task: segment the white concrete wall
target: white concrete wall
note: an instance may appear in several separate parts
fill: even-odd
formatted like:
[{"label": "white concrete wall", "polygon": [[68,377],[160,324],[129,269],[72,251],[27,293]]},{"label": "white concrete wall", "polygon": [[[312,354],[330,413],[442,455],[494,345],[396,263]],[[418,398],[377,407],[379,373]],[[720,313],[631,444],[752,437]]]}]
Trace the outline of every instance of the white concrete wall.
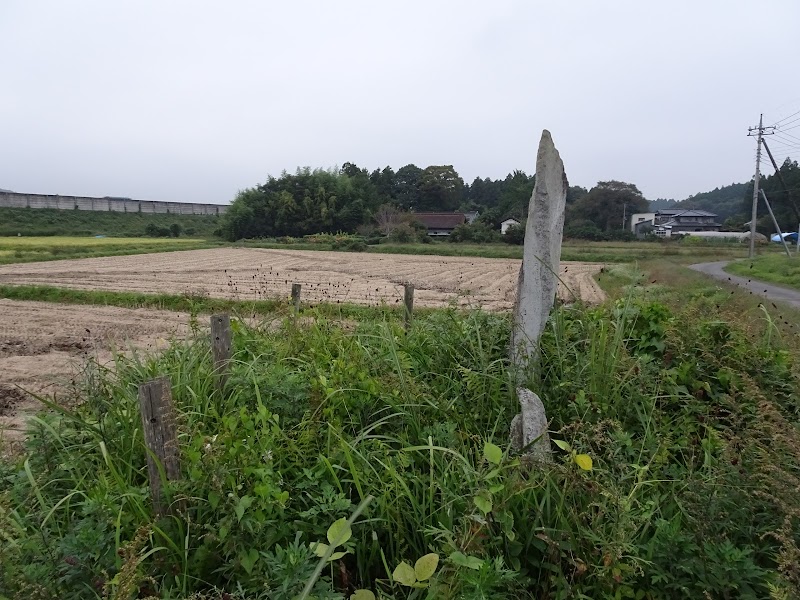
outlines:
[{"label": "white concrete wall", "polygon": [[163,214],[206,215],[222,215],[226,210],[228,205],[137,200],[34,194],[27,194],[8,192],[0,192],[0,208],[46,208],[64,210],[75,210],[100,211],[156,213]]}]

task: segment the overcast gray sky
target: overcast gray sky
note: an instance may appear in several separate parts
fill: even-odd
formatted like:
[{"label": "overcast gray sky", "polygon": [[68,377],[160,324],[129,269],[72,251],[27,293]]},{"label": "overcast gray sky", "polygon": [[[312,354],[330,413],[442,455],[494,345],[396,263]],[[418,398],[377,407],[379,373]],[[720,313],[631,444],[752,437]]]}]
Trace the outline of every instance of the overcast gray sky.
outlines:
[{"label": "overcast gray sky", "polygon": [[[745,135],[763,111],[769,124],[800,110],[800,0],[637,0],[331,1],[0,0],[0,188],[29,192],[226,203],[240,190],[301,166],[330,167],[349,161],[370,169],[387,166],[452,164],[468,183],[476,176],[499,178],[516,168],[532,173],[541,129],[549,128],[562,155],[571,184],[590,187],[598,180],[617,179],[636,183],[647,198],[684,196],[751,178],[756,144]],[[780,155],[800,152],[791,147],[800,127],[773,144]]]}]

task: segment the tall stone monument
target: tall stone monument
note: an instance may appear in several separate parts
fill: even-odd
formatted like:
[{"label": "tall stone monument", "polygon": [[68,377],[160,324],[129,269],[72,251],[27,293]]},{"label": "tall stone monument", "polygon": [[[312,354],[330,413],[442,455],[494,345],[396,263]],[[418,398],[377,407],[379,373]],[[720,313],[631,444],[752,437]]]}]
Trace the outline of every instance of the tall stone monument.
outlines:
[{"label": "tall stone monument", "polygon": [[[548,130],[543,130],[537,155],[535,187],[529,205],[524,244],[523,260],[519,275],[517,300],[514,308],[511,347],[512,368],[518,384],[523,382],[527,370],[537,358],[539,339],[546,326],[555,298],[557,290],[567,188],[568,184],[562,161]],[[512,445],[517,452],[523,452],[530,461],[547,462],[551,451],[547,430],[548,424],[543,403],[535,393],[524,387],[516,389],[521,411],[512,422],[511,429]]]},{"label": "tall stone monument", "polygon": [[538,354],[538,341],[545,327],[555,299],[557,288],[567,189],[568,183],[561,158],[553,143],[550,132],[543,130],[537,154],[535,186],[529,205],[524,244],[523,260],[519,275],[517,300],[514,308],[511,347],[512,366],[519,372],[523,372]]}]

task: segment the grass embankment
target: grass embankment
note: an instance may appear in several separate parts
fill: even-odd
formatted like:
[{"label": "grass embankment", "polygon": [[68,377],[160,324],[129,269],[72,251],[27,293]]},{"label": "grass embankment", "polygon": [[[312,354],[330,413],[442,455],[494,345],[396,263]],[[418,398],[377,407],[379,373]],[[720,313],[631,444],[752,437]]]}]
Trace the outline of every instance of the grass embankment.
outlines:
[{"label": "grass embankment", "polygon": [[800,256],[794,255],[787,257],[784,253],[763,255],[751,260],[743,260],[730,263],[725,270],[733,274],[770,282],[796,289],[800,289]]},{"label": "grass embankment", "polygon": [[[420,315],[405,335],[396,314],[363,312],[357,323],[341,324],[322,317],[257,331],[235,322],[233,370],[223,391],[215,389],[208,336],[175,345],[158,357],[117,358],[115,373],[96,369],[82,391],[85,402],[73,412],[60,411],[35,423],[24,455],[0,476],[0,596],[66,598],[155,596],[165,598],[297,598],[319,564],[313,543],[327,540],[330,525],[349,516],[364,499],[373,498],[338,549],[347,552],[322,570],[313,598],[349,598],[356,588],[372,590],[379,598],[796,598],[800,593],[798,520],[800,516],[797,349],[783,344],[772,321],[743,318],[726,289],[699,280],[679,290],[659,280],[681,276],[680,266],[653,264],[644,279],[636,268],[614,266],[606,275],[626,297],[600,308],[558,307],[542,341],[540,365],[528,383],[545,401],[555,446],[553,464],[525,467],[510,453],[508,430],[516,407],[508,364],[509,321],[505,315],[442,310]],[[168,487],[171,515],[159,518],[152,514],[136,386],[157,375],[170,376],[177,413],[182,479]],[[396,568],[430,554],[440,557],[431,576],[416,588],[403,585],[430,573],[404,574]]]},{"label": "grass embankment", "polygon": [[219,225],[219,217],[213,216],[169,214],[156,214],[47,209],[11,208],[0,208],[0,236],[16,236],[20,234],[24,237],[35,236],[86,236],[103,235],[119,237],[143,237],[148,225],[167,229],[175,223],[181,227],[183,234],[200,238],[212,238]]},{"label": "grass embankment", "polygon": [[10,237],[0,238],[0,264],[6,264],[54,260],[126,255],[206,248],[217,246],[215,242],[191,238],[88,238],[64,236],[47,236],[45,237]]},{"label": "grass embankment", "polygon": [[[137,309],[171,310],[193,314],[208,314],[226,312],[243,317],[269,316],[279,317],[288,313],[291,306],[291,298],[246,301],[211,297],[203,295],[173,294],[152,294],[120,291],[82,290],[36,285],[0,285],[0,298],[22,301],[34,301],[81,305],[98,305]],[[314,313],[331,318],[392,318],[403,313],[401,307],[389,305],[374,307],[348,303],[302,304],[301,311],[308,311],[313,309]],[[413,314],[426,314],[435,309],[416,307]]]}]

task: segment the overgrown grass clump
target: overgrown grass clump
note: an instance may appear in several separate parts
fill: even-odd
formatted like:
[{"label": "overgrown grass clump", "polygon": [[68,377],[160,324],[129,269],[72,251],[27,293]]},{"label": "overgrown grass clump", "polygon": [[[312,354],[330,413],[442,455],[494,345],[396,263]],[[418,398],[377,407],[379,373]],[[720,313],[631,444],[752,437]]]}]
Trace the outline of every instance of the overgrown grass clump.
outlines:
[{"label": "overgrown grass clump", "polygon": [[783,254],[774,253],[760,256],[751,260],[742,260],[730,263],[726,268],[728,272],[747,277],[771,282],[800,290],[800,257],[793,254],[790,258]]},{"label": "overgrown grass clump", "polygon": [[[769,335],[754,345],[736,324],[716,320],[701,301],[675,314],[659,303],[624,300],[602,308],[559,307],[542,341],[541,364],[528,383],[546,402],[552,438],[561,442],[550,464],[523,464],[509,452],[509,424],[517,409],[507,362],[509,323],[506,317],[479,312],[434,311],[417,318],[408,335],[393,316],[381,321],[286,320],[280,327],[257,329],[235,322],[235,358],[225,390],[215,390],[208,342],[203,335],[155,357],[118,357],[114,371],[93,369],[78,409],[38,418],[19,463],[5,466],[0,489],[0,595],[30,598],[297,598],[310,581],[315,598],[348,598],[359,588],[382,598],[796,598],[800,592],[798,383],[794,358]],[[156,519],[152,513],[136,386],[157,375],[170,375],[177,409],[182,479],[170,486],[171,515]],[[352,525],[352,537],[337,548],[347,553],[329,563],[315,581],[317,542],[368,498],[372,500]],[[433,553],[440,558],[431,576],[409,588],[415,571],[397,567]],[[579,467],[573,456],[591,456],[592,470]]]}]

